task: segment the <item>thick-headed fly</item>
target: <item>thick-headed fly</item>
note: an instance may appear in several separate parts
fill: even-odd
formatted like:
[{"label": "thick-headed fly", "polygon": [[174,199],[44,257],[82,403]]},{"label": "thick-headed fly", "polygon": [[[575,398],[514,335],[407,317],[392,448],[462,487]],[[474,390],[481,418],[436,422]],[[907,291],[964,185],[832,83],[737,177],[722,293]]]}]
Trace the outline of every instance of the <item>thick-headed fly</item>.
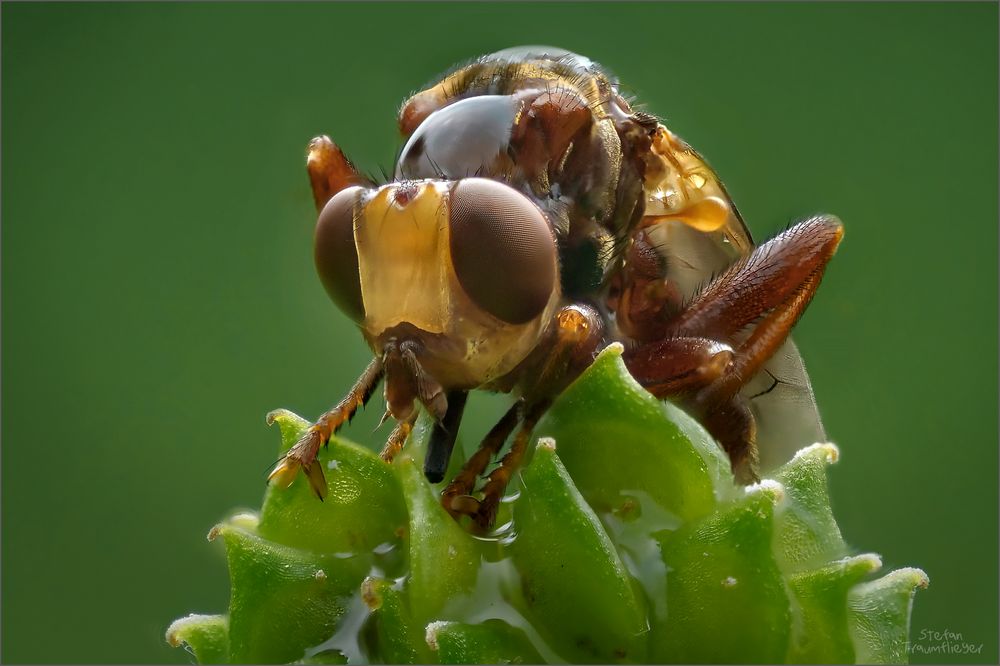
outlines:
[{"label": "thick-headed fly", "polygon": [[[525,455],[533,427],[556,396],[591,363],[597,350],[613,341],[624,343],[624,361],[636,380],[657,397],[675,400],[701,421],[729,455],[736,478],[747,484],[799,447],[825,438],[801,357],[787,336],[814,294],[843,233],[840,222],[832,216],[809,217],[757,247],[718,177],[697,152],[650,114],[633,110],[610,76],[585,57],[550,47],[527,47],[492,53],[454,71],[403,103],[398,122],[405,141],[390,183],[378,186],[358,172],[338,147],[323,135],[309,143],[307,166],[319,215],[315,235],[315,262],[323,285],[335,303],[357,324],[375,356],[345,398],[320,417],[272,472],[270,479],[287,486],[302,469],[321,498],[327,488],[316,456],[320,447],[368,401],[383,378],[388,414],[396,423],[381,456],[389,462],[405,443],[421,405],[436,421],[425,461],[424,473],[432,483],[443,480],[469,390],[511,392],[516,401],[441,494],[444,507],[454,516],[469,515],[482,527],[491,525],[506,486]],[[498,468],[482,475],[514,434]]]}]

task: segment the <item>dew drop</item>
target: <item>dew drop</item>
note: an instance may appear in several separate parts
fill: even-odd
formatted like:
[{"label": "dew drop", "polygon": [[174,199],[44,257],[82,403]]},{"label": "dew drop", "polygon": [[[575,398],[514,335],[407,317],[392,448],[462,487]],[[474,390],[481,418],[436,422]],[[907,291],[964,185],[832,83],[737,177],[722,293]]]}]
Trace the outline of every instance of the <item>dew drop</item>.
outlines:
[{"label": "dew drop", "polygon": [[517,490],[506,495],[501,499],[501,503],[511,503],[515,501],[519,498],[521,494],[521,490]]}]

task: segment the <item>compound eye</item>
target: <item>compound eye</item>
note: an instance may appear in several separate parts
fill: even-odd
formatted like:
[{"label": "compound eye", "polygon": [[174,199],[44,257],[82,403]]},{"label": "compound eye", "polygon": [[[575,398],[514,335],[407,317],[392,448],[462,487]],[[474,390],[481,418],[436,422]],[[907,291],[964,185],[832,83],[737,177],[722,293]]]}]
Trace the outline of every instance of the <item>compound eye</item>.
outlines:
[{"label": "compound eye", "polygon": [[524,324],[541,314],[555,289],[557,276],[556,246],[549,224],[540,209],[521,193],[497,181],[479,178],[470,178],[459,181],[452,190],[450,200],[450,246],[452,262],[460,284],[472,301],[482,309],[501,320],[513,324]]},{"label": "compound eye", "polygon": [[355,211],[364,187],[351,187],[341,191],[329,200],[319,215],[315,232],[314,253],[316,268],[322,283],[329,296],[339,308],[355,322],[359,322],[365,317],[360,285],[358,257],[354,234],[354,223]]}]

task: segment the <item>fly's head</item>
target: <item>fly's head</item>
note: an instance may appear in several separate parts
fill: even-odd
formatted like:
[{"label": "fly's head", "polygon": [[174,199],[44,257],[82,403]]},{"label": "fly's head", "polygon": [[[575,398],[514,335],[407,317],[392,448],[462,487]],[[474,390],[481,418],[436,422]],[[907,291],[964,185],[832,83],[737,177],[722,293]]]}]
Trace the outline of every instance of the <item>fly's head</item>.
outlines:
[{"label": "fly's head", "polygon": [[536,346],[560,299],[559,274],[555,237],[545,214],[528,197],[496,180],[469,178],[459,180],[398,181],[377,188],[347,187],[332,197],[319,214],[315,237],[315,262],[323,285],[334,302],[357,323],[376,355],[382,358],[386,372],[386,396],[390,412],[398,421],[411,417],[417,400],[440,419],[446,410],[446,391],[475,388],[509,373]]}]

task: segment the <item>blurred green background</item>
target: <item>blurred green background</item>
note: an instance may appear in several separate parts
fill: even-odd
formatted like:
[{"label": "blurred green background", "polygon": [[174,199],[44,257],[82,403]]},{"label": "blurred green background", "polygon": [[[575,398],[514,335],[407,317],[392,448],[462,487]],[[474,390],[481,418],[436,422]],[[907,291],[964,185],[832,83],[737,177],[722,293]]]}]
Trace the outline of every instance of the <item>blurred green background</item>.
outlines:
[{"label": "blurred green background", "polygon": [[[222,553],[203,539],[211,525],[235,508],[257,506],[279,439],[262,421],[266,411],[283,405],[312,418],[339,398],[368,360],[361,337],[328,301],[311,266],[313,211],[304,168],[304,147],[313,134],[330,133],[363,168],[389,167],[399,143],[393,118],[402,98],[459,60],[517,44],[557,44],[603,63],[717,167],[757,238],[767,237],[795,217],[826,210],[844,218],[847,236],[797,334],[830,435],[844,455],[830,473],[835,511],[849,544],[882,554],[887,567],[921,566],[932,582],[916,599],[912,633],[949,630],[982,647],[980,654],[914,657],[914,661],[997,662],[997,574],[997,4],[405,4],[4,4],[2,8],[2,660],[6,662],[182,662],[189,656],[164,644],[163,630],[177,615],[225,610],[229,588]],[[501,396],[478,396],[471,402],[463,439],[476,440],[505,407]],[[376,407],[347,430],[350,437],[377,445]]]}]

